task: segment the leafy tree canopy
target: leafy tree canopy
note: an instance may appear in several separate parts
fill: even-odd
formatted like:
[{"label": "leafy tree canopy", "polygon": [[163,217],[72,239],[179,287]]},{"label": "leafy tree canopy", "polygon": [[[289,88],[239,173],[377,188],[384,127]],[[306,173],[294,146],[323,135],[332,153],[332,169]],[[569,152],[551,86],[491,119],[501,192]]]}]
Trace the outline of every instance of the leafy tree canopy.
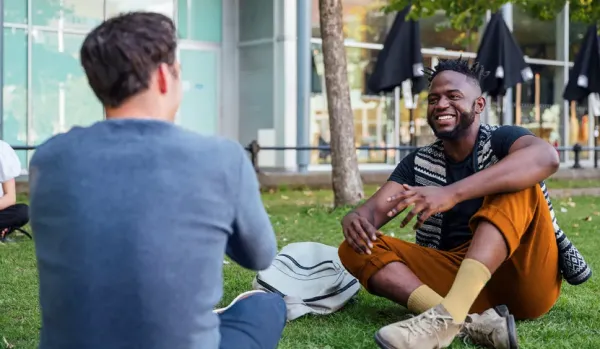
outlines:
[{"label": "leafy tree canopy", "polygon": [[[487,10],[494,12],[498,11],[503,5],[510,2],[527,12],[531,17],[546,21],[555,19],[561,12],[567,2],[563,0],[518,0],[512,1],[500,0],[397,0],[390,0],[384,10],[390,12],[399,11],[411,4],[410,19],[425,18],[434,15],[437,11],[444,10],[450,23],[450,27],[458,31],[465,32],[479,27],[484,24]],[[572,21],[586,23],[596,23],[600,21],[600,0],[575,0],[570,2],[570,17]]]}]

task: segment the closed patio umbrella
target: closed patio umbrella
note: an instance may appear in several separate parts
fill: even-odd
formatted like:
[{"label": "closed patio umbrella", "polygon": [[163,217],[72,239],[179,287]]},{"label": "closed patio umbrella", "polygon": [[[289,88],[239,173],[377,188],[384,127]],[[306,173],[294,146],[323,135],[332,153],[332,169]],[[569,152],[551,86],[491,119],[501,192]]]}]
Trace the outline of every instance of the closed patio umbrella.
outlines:
[{"label": "closed patio umbrella", "polygon": [[563,94],[563,98],[569,101],[580,101],[586,98],[590,93],[600,93],[600,46],[598,41],[597,26],[594,24],[589,26],[578,53],[575,59],[574,65],[570,72],[568,81]]},{"label": "closed patio umbrella", "polygon": [[[409,5],[397,14],[392,26],[384,42],[383,49],[379,52],[373,72],[368,81],[368,89],[375,93],[388,93],[394,91],[397,87],[401,87],[405,81],[410,80],[411,84],[411,89],[410,94],[414,99],[414,95],[422,91],[426,86],[423,69],[423,58],[421,52],[419,21],[405,19],[410,9]],[[413,109],[410,109],[410,116],[411,130],[414,130]],[[413,134],[411,131],[411,145],[413,142]],[[407,90],[403,92],[407,96]]]},{"label": "closed patio umbrella", "polygon": [[486,70],[491,73],[482,81],[482,92],[486,93],[493,98],[498,98],[500,109],[500,123],[502,123],[503,112],[502,103],[502,98],[508,89],[533,78],[533,74],[530,68],[525,61],[523,53],[499,12],[492,15],[490,20],[487,25],[478,50],[476,61],[483,65]]},{"label": "closed patio umbrella", "polygon": [[423,60],[421,52],[419,25],[418,21],[410,20],[406,21],[406,17],[410,8],[407,7],[397,14],[392,26],[386,38],[382,49],[378,55],[377,59],[373,72],[368,81],[368,88],[375,93],[388,92],[392,92],[396,87],[400,87],[405,80],[412,79],[412,93],[416,94],[422,91],[426,86],[423,70]]},{"label": "closed patio umbrella", "polygon": [[[580,48],[575,59],[574,65],[570,72],[568,81],[562,97],[568,101],[581,101],[594,93],[600,93],[600,47],[597,32],[597,25],[594,24],[589,26]],[[591,118],[596,121],[595,133],[598,132],[600,121],[600,115],[594,115],[593,108],[589,110]],[[594,166],[598,167],[598,152],[594,150]],[[598,148],[598,137],[594,136],[594,146]]]}]

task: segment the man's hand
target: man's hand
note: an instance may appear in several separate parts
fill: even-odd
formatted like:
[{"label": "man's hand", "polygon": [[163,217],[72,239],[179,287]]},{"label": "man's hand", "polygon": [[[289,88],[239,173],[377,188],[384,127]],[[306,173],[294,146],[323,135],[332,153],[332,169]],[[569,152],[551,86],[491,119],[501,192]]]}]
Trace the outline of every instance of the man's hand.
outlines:
[{"label": "man's hand", "polygon": [[374,247],[371,242],[376,240],[378,236],[382,235],[367,219],[354,212],[346,216],[342,221],[343,232],[346,240],[357,253],[362,253],[371,254],[370,248]]},{"label": "man's hand", "polygon": [[388,212],[388,217],[393,217],[402,212],[409,206],[414,204],[414,208],[410,211],[401,223],[401,227],[405,227],[416,215],[419,215],[417,222],[414,226],[414,229],[418,229],[428,218],[437,213],[447,211],[454,207],[458,202],[455,194],[450,187],[418,186],[414,186],[403,185],[406,190],[388,198],[387,201],[396,203],[396,206]]}]

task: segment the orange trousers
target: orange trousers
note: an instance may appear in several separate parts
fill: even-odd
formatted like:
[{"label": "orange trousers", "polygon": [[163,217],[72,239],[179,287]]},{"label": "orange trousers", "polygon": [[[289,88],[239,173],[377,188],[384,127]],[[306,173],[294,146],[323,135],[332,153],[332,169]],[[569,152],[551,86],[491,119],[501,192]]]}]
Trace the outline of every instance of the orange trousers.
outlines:
[{"label": "orange trousers", "polygon": [[[519,192],[495,195],[486,197],[482,206],[469,222],[471,229],[475,233],[478,223],[484,220],[494,225],[504,237],[509,254],[507,259],[497,270],[477,298],[470,311],[474,313],[480,313],[494,306],[505,304],[516,319],[532,319],[542,316],[552,308],[560,294],[562,279],[559,269],[557,244],[548,206],[540,187],[536,186]],[[453,283],[459,267],[469,248],[470,242],[450,251],[443,251],[425,247],[387,236],[383,236],[374,243],[371,255],[356,253],[345,240],[339,248],[339,256],[346,269],[359,280],[364,287],[369,291],[368,282],[371,277],[388,264],[394,262],[404,263],[418,278],[441,296],[445,297]]]}]

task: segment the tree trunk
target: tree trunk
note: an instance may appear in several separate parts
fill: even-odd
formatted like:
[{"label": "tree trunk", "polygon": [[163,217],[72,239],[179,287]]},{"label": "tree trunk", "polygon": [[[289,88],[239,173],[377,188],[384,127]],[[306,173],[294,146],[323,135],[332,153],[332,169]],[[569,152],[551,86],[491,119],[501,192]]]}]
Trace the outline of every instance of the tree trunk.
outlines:
[{"label": "tree trunk", "polygon": [[354,126],[354,119],[351,104],[347,70],[346,55],[344,44],[342,0],[319,0],[320,20],[322,43],[322,49],[324,60],[324,70],[327,98],[331,139],[332,183],[334,194],[334,206],[355,205],[364,197],[362,181],[360,175],[355,147]]}]

